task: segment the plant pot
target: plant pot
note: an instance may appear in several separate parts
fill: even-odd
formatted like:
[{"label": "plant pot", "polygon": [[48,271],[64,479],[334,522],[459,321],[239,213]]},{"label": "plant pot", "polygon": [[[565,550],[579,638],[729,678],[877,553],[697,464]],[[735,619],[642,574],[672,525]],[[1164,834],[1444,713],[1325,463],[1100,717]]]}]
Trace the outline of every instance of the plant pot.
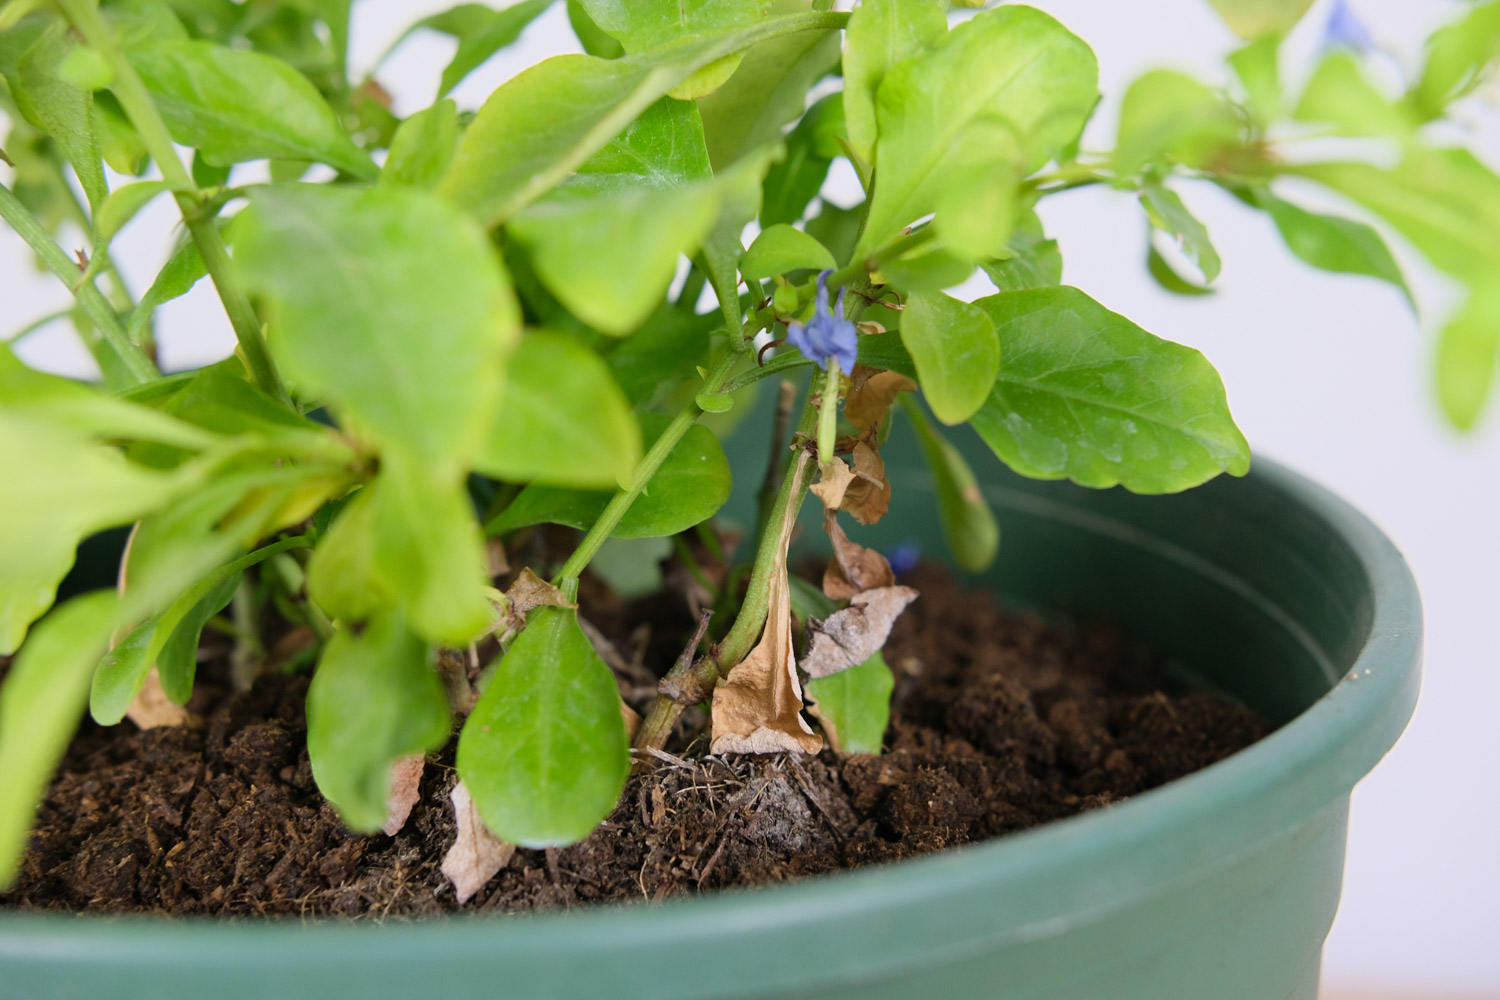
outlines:
[{"label": "plant pot", "polygon": [[[23,998],[213,996],[227,1000],[294,996],[560,998],[998,998],[1040,1000],[1315,1000],[1323,944],[1340,894],[1350,790],[1397,740],[1417,699],[1421,642],[1420,598],[1409,570],[1392,544],[1364,516],[1306,479],[1262,460],[1247,479],[1221,479],[1177,497],[1145,497],[1014,478],[964,432],[963,446],[1003,524],[1001,559],[982,581],[1010,601],[1070,613],[1105,613],[1166,655],[1183,675],[1241,698],[1280,725],[1268,738],[1218,764],[1113,807],[957,851],[760,890],[728,892],[695,900],[532,917],[456,919],[382,926],[332,923],[171,921],[0,915],[0,995]],[[915,540],[928,554],[943,552],[930,483],[915,447],[899,433],[885,450],[896,499],[891,516],[856,537],[866,545]],[[757,480],[757,461],[740,464],[742,485]],[[761,459],[762,445],[746,444],[745,456]]]}]

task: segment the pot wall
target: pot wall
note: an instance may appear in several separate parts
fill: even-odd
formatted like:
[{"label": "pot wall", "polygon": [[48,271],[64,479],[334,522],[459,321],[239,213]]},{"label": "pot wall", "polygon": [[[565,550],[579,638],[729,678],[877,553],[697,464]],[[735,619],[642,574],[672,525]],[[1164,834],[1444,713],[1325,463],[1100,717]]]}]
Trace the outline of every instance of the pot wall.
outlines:
[{"label": "pot wall", "polygon": [[[982,580],[1010,600],[1076,614],[1107,613],[1170,656],[1179,671],[1241,698],[1283,725],[1267,739],[1223,762],[1117,806],[956,852],[797,883],[668,904],[515,919],[458,919],[399,926],[127,921],[0,915],[0,998],[214,996],[230,1000],[295,996],[558,998],[980,998],[1019,1000],[1315,1000],[1322,944],[1336,911],[1342,872],[1349,791],[1399,737],[1418,694],[1421,616],[1416,586],[1399,554],[1366,518],[1308,481],[1262,460],[1246,480],[1222,479],[1179,496],[1147,498],[1012,477],[967,432],[956,434],[1002,523],[1001,560]],[[929,555],[942,553],[940,530],[919,454],[899,433],[885,449],[896,498],[889,517],[855,537],[880,547],[915,540]],[[741,483],[758,480],[757,460],[736,463]],[[740,450],[758,460],[766,451],[752,440]]]}]

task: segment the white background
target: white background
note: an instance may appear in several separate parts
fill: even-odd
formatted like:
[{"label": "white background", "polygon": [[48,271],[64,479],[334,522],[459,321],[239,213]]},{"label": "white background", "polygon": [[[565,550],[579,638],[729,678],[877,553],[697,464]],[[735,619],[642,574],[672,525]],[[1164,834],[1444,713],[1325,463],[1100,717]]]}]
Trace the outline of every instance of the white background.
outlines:
[{"label": "white background", "polygon": [[[1143,223],[1131,198],[1103,189],[1079,189],[1043,204],[1043,221],[1064,248],[1065,279],[1158,335],[1201,348],[1222,372],[1236,417],[1258,453],[1281,460],[1336,489],[1380,522],[1409,556],[1422,587],[1427,611],[1427,674],[1415,721],[1395,751],[1355,793],[1345,894],[1326,952],[1325,982],[1331,995],[1500,999],[1500,780],[1500,658],[1495,655],[1500,594],[1500,405],[1467,437],[1444,426],[1430,389],[1432,334],[1454,298],[1447,283],[1397,245],[1422,309],[1417,321],[1396,292],[1375,281],[1312,272],[1289,257],[1268,221],[1206,185],[1184,185],[1188,205],[1208,224],[1225,264],[1216,295],[1187,301],[1156,290],[1141,268]],[[1036,0],[1096,48],[1106,100],[1088,138],[1107,148],[1124,86],[1144,69],[1164,65],[1193,72],[1212,84],[1224,81],[1220,60],[1237,42],[1202,0]],[[1427,31],[1466,8],[1449,0],[1350,0],[1387,54],[1378,58],[1382,71],[1397,77],[1414,73]],[[206,281],[159,312],[165,365],[197,365],[227,355],[233,338]],[[7,333],[67,303],[60,284],[33,270],[19,238],[0,231],[0,329]],[[476,107],[497,84],[544,55],[577,48],[559,4],[530,29],[519,44],[475,72],[455,94],[462,106]],[[425,32],[411,39],[379,73],[403,114],[426,106],[453,43]],[[414,19],[450,5],[444,0],[362,0],[356,7],[351,64],[361,71]],[[173,209],[161,198],[116,242],[116,259],[138,295],[148,284],[167,252]],[[54,370],[85,374],[93,364],[60,323],[27,340],[23,355]],[[1283,52],[1286,75],[1300,79],[1315,54],[1330,3],[1320,0]],[[1472,135],[1490,164],[1500,166],[1500,90],[1469,112]]]}]

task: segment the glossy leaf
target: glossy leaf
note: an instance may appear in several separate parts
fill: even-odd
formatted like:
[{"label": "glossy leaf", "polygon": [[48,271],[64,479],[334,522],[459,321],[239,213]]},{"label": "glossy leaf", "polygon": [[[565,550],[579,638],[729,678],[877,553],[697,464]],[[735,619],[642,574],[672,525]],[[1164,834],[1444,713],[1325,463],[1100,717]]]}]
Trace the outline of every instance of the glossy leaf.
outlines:
[{"label": "glossy leaf", "polygon": [[1437,347],[1436,378],[1439,401],[1446,416],[1458,429],[1469,430],[1476,424],[1493,389],[1500,360],[1500,292],[1491,286],[1475,290],[1468,301],[1441,331]]},{"label": "glossy leaf", "polygon": [[842,100],[851,149],[869,164],[874,165],[877,134],[876,114],[876,93],[887,72],[898,63],[935,45],[947,34],[948,26],[943,5],[935,0],[868,0],[855,7],[847,27],[843,71],[845,83]]},{"label": "glossy leaf", "polygon": [[1000,291],[1015,291],[1030,288],[1057,286],[1062,280],[1062,257],[1056,240],[1046,238],[1041,223],[1034,210],[1026,209],[1019,214],[1007,247],[1010,256],[1000,259],[981,261],[980,265]]},{"label": "glossy leaf", "polygon": [[743,256],[740,263],[740,272],[748,280],[761,279],[801,269],[831,269],[837,266],[832,254],[813,237],[788,225],[776,225],[763,230]]},{"label": "glossy leaf", "polygon": [[832,747],[839,753],[880,753],[889,719],[890,702],[895,677],[878,650],[862,663],[831,675],[810,679],[805,686],[810,702],[809,711],[820,721]]},{"label": "glossy leaf", "polygon": [[1365,275],[1385,281],[1400,290],[1411,304],[1414,300],[1397,263],[1379,233],[1368,225],[1336,216],[1310,212],[1280,198],[1265,189],[1258,189],[1253,196],[1255,203],[1269,214],[1289,249],[1301,260],[1324,271]]},{"label": "glossy leaf", "polygon": [[199,150],[209,162],[221,165],[265,158],[302,159],[325,163],[363,179],[374,179],[378,171],[367,155],[354,144],[313,84],[285,62],[257,52],[237,50],[203,41],[182,41],[145,45],[130,49],[129,56],[176,140]]},{"label": "glossy leaf", "polygon": [[526,335],[509,363],[499,405],[491,429],[475,459],[475,467],[486,475],[515,482],[537,481],[572,487],[602,487],[626,480],[641,457],[641,435],[630,404],[599,356],[573,339],[559,334],[535,331]]},{"label": "glossy leaf", "polygon": [[460,133],[456,105],[451,99],[444,99],[405,120],[393,136],[387,159],[380,173],[380,184],[396,184],[429,189],[435,187],[445,174],[456,153]]},{"label": "glossy leaf", "polygon": [[902,406],[911,421],[933,478],[941,527],[948,550],[957,565],[970,572],[980,572],[989,567],[997,555],[1000,539],[1000,528],[993,512],[983,496],[974,473],[959,451],[934,428],[915,402],[903,395]]},{"label": "glossy leaf", "polygon": [[1272,34],[1285,34],[1298,22],[1311,5],[1312,0],[1209,0],[1209,2],[1234,32],[1244,39],[1252,40]]},{"label": "glossy leaf", "polygon": [[[879,177],[858,253],[880,246],[922,215],[938,209],[956,177],[965,185],[986,171],[994,183],[1036,169],[1077,136],[1094,105],[1097,94],[1097,68],[1091,49],[1050,17],[1028,7],[1006,6],[980,13],[951,31],[938,46],[889,70],[880,86],[877,104]],[[994,248],[1003,246],[1010,219],[1003,217],[1005,231],[992,232]],[[962,212],[961,199],[949,204],[949,215]]]},{"label": "glossy leaf", "polygon": [[14,96],[22,112],[55,141],[74,169],[91,207],[96,210],[104,203],[109,191],[100,160],[101,155],[93,114],[93,93],[62,79],[59,74],[60,65],[73,47],[64,37],[62,25],[44,34],[23,53],[17,62]]},{"label": "glossy leaf", "polygon": [[999,368],[1001,349],[994,325],[983,309],[937,292],[914,292],[909,297],[901,321],[901,340],[912,356],[923,393],[937,418],[947,424],[958,424],[970,418],[989,396]]},{"label": "glossy leaf", "polygon": [[322,654],[307,693],[307,743],[313,774],[320,791],[335,806],[350,830],[373,833],[385,823],[392,765],[397,758],[438,748],[449,736],[449,713],[443,687],[428,661],[427,647],[395,616],[379,616],[357,633],[342,629],[329,640]]},{"label": "glossy leaf", "polygon": [[1178,194],[1158,183],[1150,182],[1143,186],[1140,195],[1141,203],[1152,226],[1171,237],[1186,256],[1198,269],[1207,283],[1213,282],[1220,272],[1221,262],[1205,227],[1187,208]]},{"label": "glossy leaf", "polygon": [[1121,175],[1130,176],[1155,163],[1178,163],[1192,167],[1204,166],[1222,149],[1240,144],[1242,124],[1234,109],[1224,98],[1197,80],[1175,71],[1155,70],[1142,75],[1129,86],[1122,103],[1114,158],[1115,168]]},{"label": "glossy leaf", "polygon": [[527,626],[505,654],[461,734],[457,754],[457,770],[486,825],[500,838],[533,849],[582,840],[614,808],[629,772],[629,750],[618,691],[612,674],[580,629],[573,609],[542,606],[531,613]]},{"label": "glossy leaf", "polygon": [[[620,538],[638,538],[671,535],[700,523],[716,512],[729,497],[731,478],[729,466],[717,439],[707,428],[694,425],[671,452],[642,495],[632,505],[613,534]],[[492,535],[539,523],[555,523],[580,528],[591,527],[613,495],[609,492],[569,490],[538,485],[526,486],[507,509],[487,527]],[[639,416],[647,448],[670,423],[666,416],[647,413]]]},{"label": "glossy leaf", "polygon": [[236,260],[248,281],[274,303],[269,345],[286,374],[307,391],[321,394],[360,430],[382,443],[422,455],[440,476],[456,476],[489,427],[503,355],[517,341],[520,313],[501,265],[484,234],[440,199],[410,188],[292,187],[258,189],[236,240]]},{"label": "glossy leaf", "polygon": [[6,776],[0,783],[0,889],[11,885],[27,845],[36,810],[76,729],[86,702],[90,676],[109,639],[117,602],[112,593],[99,591],[68,601],[36,628],[35,633],[12,665],[0,690],[0,773]]},{"label": "glossy leaf", "polygon": [[999,457],[1020,474],[1041,479],[1068,478],[1088,487],[1102,488],[1120,484],[1138,493],[1177,492],[1225,472],[1242,476],[1249,468],[1249,448],[1229,413],[1221,380],[1205,358],[1197,351],[1155,337],[1071,287],[995,294],[976,302],[993,320],[1003,348],[1000,369],[992,394],[970,422]]}]

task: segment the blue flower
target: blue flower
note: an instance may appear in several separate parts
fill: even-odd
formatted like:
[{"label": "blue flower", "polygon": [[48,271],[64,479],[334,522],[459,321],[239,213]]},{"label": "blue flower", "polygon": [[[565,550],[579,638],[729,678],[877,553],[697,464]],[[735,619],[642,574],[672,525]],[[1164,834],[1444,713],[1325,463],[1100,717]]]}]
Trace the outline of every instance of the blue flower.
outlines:
[{"label": "blue flower", "polygon": [[1325,27],[1322,45],[1324,49],[1341,47],[1350,49],[1356,52],[1364,52],[1374,48],[1374,40],[1369,30],[1354,13],[1345,0],[1336,0],[1331,10]]},{"label": "blue flower", "polygon": [[842,372],[851,372],[855,366],[858,350],[856,325],[852,322],[844,319],[842,290],[832,313],[829,312],[829,298],[826,283],[831,270],[825,270],[817,277],[817,292],[814,314],[806,324],[792,324],[788,325],[787,342],[824,370],[829,357],[836,359]]},{"label": "blue flower", "polygon": [[892,570],[898,576],[902,576],[914,570],[919,562],[921,553],[920,546],[914,541],[909,540],[900,543],[885,553]]}]

